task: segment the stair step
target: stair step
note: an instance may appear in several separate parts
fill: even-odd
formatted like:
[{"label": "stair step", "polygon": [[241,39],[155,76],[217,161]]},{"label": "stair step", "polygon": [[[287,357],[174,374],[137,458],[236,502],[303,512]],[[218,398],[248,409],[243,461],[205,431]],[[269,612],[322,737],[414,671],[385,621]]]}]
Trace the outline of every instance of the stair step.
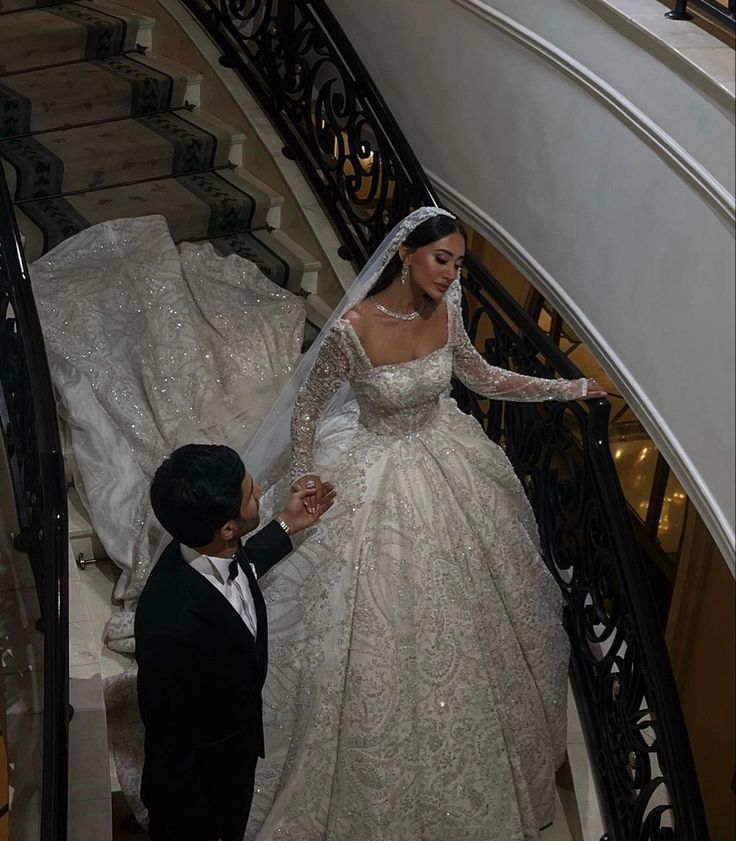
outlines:
[{"label": "stair step", "polygon": [[321,263],[312,256],[283,232],[278,230],[260,230],[209,239],[219,253],[224,255],[237,254],[255,263],[272,282],[293,291],[299,291],[305,280],[318,272]]},{"label": "stair step", "polygon": [[0,154],[13,200],[20,201],[80,192],[220,168],[227,165],[233,142],[242,144],[243,136],[218,121],[208,121],[206,115],[184,111],[171,112],[50,132],[39,135],[0,141]]},{"label": "stair step", "polygon": [[265,226],[272,197],[229,169],[149,181],[135,185],[115,187],[63,197],[36,200],[15,206],[20,231],[24,235],[26,259],[31,262],[66,238],[94,224],[112,219],[160,214],[166,217],[173,237],[177,241],[206,239]]},{"label": "stair step", "polygon": [[[93,3],[84,1],[22,11],[3,16],[0,33],[0,77],[30,69],[62,65],[81,60],[95,60],[135,50],[142,22],[140,17],[111,3]],[[150,28],[152,21],[146,20],[145,24]]]},{"label": "stair step", "polygon": [[74,1],[72,0],[0,0],[0,16],[19,11],[37,8],[44,8],[62,5]]},{"label": "stair step", "polygon": [[[279,193],[261,179],[251,171],[239,165],[236,170],[237,177],[259,190],[268,197],[269,209],[266,218],[266,226],[273,228],[281,228],[281,211],[285,200],[283,195]],[[232,161],[236,155],[231,155]],[[240,157],[242,159],[242,153]]]},{"label": "stair step", "polygon": [[69,533],[69,539],[73,558],[76,563],[86,563],[105,558],[107,554],[90,520],[89,516],[76,488],[70,487],[67,494]]},{"label": "stair step", "polygon": [[182,107],[185,102],[198,104],[201,75],[179,64],[160,57],[135,54],[126,56],[115,56],[97,61],[80,61],[56,68],[38,69],[5,77],[0,85],[0,139],[140,115]]}]

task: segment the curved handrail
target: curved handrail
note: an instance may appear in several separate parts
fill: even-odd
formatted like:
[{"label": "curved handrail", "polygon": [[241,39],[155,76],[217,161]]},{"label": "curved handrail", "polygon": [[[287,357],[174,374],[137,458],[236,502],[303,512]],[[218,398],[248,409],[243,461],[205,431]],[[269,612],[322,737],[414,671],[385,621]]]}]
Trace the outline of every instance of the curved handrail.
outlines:
[{"label": "curved handrail", "polygon": [[[662,632],[609,450],[607,400],[573,404],[485,404],[456,386],[458,400],[481,420],[490,436],[502,442],[536,509],[545,557],[566,599],[565,623],[573,645],[572,678],[594,767],[605,821],[610,841],[706,841],[708,836],[691,752]],[[324,0],[181,0],[222,51],[221,64],[235,69],[286,141],[285,153],[298,161],[343,239],[342,254],[361,265],[391,227],[415,206],[439,203],[417,159],[359,57]],[[468,332],[477,340],[483,318],[489,328],[485,357],[502,365],[538,375],[576,377],[581,373],[479,262],[469,254],[464,288],[471,315]]]},{"label": "curved handrail", "polygon": [[69,678],[68,539],[66,482],[54,395],[41,328],[6,179],[0,167],[0,420],[14,494],[19,530],[15,540],[16,548],[28,554],[35,579],[44,631],[43,710],[43,773],[41,795],[40,838],[44,841],[65,841],[67,835]]}]

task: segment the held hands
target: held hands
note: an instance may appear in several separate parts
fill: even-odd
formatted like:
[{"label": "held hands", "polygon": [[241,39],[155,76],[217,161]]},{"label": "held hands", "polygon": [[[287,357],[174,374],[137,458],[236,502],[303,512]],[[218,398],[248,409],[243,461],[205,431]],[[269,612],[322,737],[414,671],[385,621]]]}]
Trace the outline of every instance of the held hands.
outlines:
[{"label": "held hands", "polygon": [[310,491],[310,494],[305,497],[304,504],[307,511],[313,514],[317,511],[322,503],[324,485],[320,478],[317,474],[310,473],[300,477],[292,485],[292,491],[296,492],[303,491]]},{"label": "held hands", "polygon": [[[298,480],[292,487],[293,492],[280,518],[289,526],[292,533],[296,533],[309,527],[318,521],[323,515],[334,503],[336,496],[336,491],[333,485],[329,483],[322,483],[317,477],[309,476]],[[308,479],[312,479],[312,487],[300,487]]]}]

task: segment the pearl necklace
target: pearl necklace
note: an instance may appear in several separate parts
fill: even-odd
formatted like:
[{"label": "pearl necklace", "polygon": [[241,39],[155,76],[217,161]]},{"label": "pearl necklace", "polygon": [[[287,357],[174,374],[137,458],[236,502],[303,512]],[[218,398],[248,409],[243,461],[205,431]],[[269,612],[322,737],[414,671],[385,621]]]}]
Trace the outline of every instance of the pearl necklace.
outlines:
[{"label": "pearl necklace", "polygon": [[388,316],[403,321],[410,321],[418,318],[422,311],[424,302],[421,302],[419,308],[412,312],[407,314],[397,313],[387,308],[378,302],[375,298],[371,296],[370,299],[373,304],[379,311]]}]

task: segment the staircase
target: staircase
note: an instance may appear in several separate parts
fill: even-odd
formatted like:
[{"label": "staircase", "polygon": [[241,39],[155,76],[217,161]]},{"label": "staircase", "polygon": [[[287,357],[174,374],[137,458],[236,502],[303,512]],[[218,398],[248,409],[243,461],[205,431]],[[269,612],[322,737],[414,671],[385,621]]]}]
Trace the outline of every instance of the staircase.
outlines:
[{"label": "staircase", "polygon": [[[116,2],[49,2],[29,0],[0,0],[0,157],[24,243],[26,260],[29,264],[67,238],[92,225],[115,218],[163,214],[176,241],[210,241],[221,255],[236,253],[254,262],[273,282],[292,291],[331,289],[333,299],[340,290],[313,237],[301,235],[306,227],[292,199],[248,170],[243,161],[263,158],[263,152],[246,147],[250,126],[244,122],[236,127],[201,107],[203,74],[156,51],[155,19]],[[74,486],[69,430],[62,421],[61,430],[69,486],[70,698],[76,712],[70,727],[70,776],[68,835],[70,841],[110,841],[112,829],[109,794],[120,788],[110,761],[102,679],[125,669],[130,659],[106,649],[102,639],[104,625],[112,610],[117,568],[106,557]],[[37,796],[15,802],[11,839],[37,836],[39,808]],[[42,738],[34,729],[34,751],[14,744],[15,778],[36,787]],[[315,335],[330,307],[322,302],[308,307],[307,341]],[[28,712],[27,720],[40,727],[41,717]],[[282,228],[284,208],[289,218],[289,234]],[[295,232],[306,248],[289,235]]]},{"label": "staircase", "polygon": [[91,225],[114,218],[160,214],[166,217],[175,240],[210,240],[221,255],[236,253],[256,263],[273,282],[296,291],[320,270],[320,262],[279,228],[284,197],[242,167],[244,133],[199,108],[201,75],[152,51],[154,20],[114,2],[32,2],[28,0],[0,1],[0,156],[9,184],[29,263],[65,239]]}]

